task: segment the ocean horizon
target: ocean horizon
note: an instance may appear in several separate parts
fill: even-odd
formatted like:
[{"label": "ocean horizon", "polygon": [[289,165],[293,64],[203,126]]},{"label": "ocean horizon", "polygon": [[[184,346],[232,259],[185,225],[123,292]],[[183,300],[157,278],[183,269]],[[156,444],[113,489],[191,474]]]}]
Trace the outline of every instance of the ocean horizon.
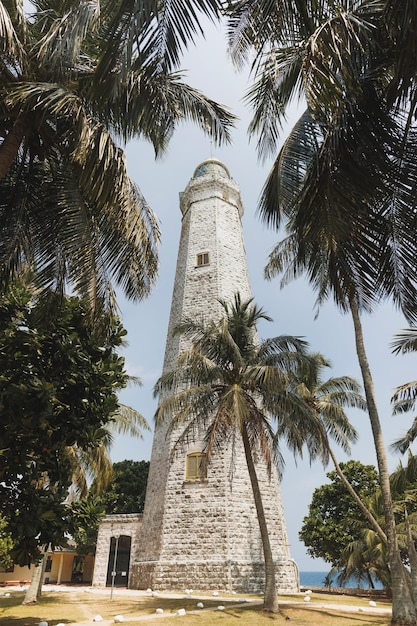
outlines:
[{"label": "ocean horizon", "polygon": [[[327,571],[300,571],[300,587],[325,587],[324,582],[326,577],[329,572]],[[346,588],[357,588],[358,586],[356,579],[351,579],[343,585]],[[382,585],[378,582],[375,582],[375,589],[382,589]],[[363,581],[360,587],[364,588],[368,588]],[[332,586],[338,586],[334,579]]]}]

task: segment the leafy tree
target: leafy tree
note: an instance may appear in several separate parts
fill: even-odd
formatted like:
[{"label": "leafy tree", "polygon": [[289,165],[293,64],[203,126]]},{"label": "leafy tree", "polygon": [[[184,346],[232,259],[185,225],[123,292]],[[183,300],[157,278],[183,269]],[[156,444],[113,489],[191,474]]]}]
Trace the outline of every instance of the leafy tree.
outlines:
[{"label": "leafy tree", "polygon": [[120,2],[109,0],[34,0],[27,4],[19,0],[7,0],[0,4],[0,217],[0,280],[9,280],[24,263],[36,264],[38,285],[61,290],[69,286],[94,305],[112,303],[112,280],[131,298],[139,299],[147,295],[156,278],[159,231],[156,218],[138,189],[129,178],[124,155],[117,142],[140,137],[151,142],[157,155],[164,151],[178,123],[191,119],[219,143],[229,140],[229,129],[235,117],[222,107],[185,83],[178,68],[182,52],[202,30],[199,21],[203,16],[216,21],[221,4],[220,0],[193,0],[184,4],[157,0]]},{"label": "leafy tree", "polygon": [[[340,568],[343,562],[341,555],[348,544],[360,538],[356,522],[359,518],[363,525],[368,522],[346,489],[335,470],[325,474],[331,482],[314,490],[309,508],[308,516],[304,517],[299,536],[306,546],[308,554],[314,558],[321,558],[336,568]],[[351,460],[340,464],[344,474],[361,498],[366,500],[375,494],[379,487],[378,474],[374,466],[370,465],[364,465],[360,462]]]},{"label": "leafy tree", "polygon": [[0,567],[6,568],[13,564],[13,561],[11,557],[11,554],[13,546],[13,541],[10,534],[7,529],[7,521],[4,516],[0,514]]},{"label": "leafy tree", "polygon": [[[104,507],[106,514],[127,513],[142,513],[144,505],[149,468],[149,461],[141,461],[125,460],[112,465],[112,476],[109,486],[100,493],[100,499]],[[94,496],[98,494],[96,481],[94,481],[90,489],[90,493]]]},{"label": "leafy tree", "polygon": [[[238,293],[231,304],[221,301],[225,316],[218,322],[201,323],[195,320],[185,320],[174,332],[185,335],[191,342],[191,348],[179,356],[176,369],[162,375],[155,387],[155,392],[163,398],[156,412],[155,419],[157,423],[165,419],[171,419],[171,428],[184,428],[179,440],[191,438],[201,432],[205,433],[205,450],[208,463],[216,446],[224,445],[232,433],[239,433],[242,440],[258,518],[265,562],[265,579],[264,610],[278,611],[274,564],[256,471],[254,457],[264,458],[267,468],[279,460],[278,439],[273,431],[270,420],[280,423],[284,415],[292,417],[285,422],[295,433],[298,424],[302,433],[310,432],[311,451],[318,455],[327,443],[323,423],[318,421],[309,406],[295,389],[294,379],[299,371],[316,367],[316,359],[308,357],[306,342],[296,337],[281,336],[265,340],[258,344],[255,324],[261,319],[271,320],[263,310],[252,304],[252,299],[243,303]],[[342,437],[342,421],[339,441],[348,442],[348,435]],[[343,419],[347,434],[349,429]],[[305,428],[310,420],[310,429]]]},{"label": "leafy tree", "polygon": [[100,521],[106,513],[103,501],[100,497],[89,494],[87,497],[75,502],[71,506],[69,531],[76,545],[77,553],[81,555],[95,555],[96,549],[98,529]]},{"label": "leafy tree", "polygon": [[78,554],[95,554],[99,523],[102,517],[110,514],[139,513],[143,512],[149,466],[149,461],[139,461],[125,460],[120,462],[112,464],[111,470],[106,486],[102,484],[101,475],[96,476],[92,483],[87,495],[71,504],[70,515],[70,526],[69,531],[77,546]]},{"label": "leafy tree", "polygon": [[284,273],[283,284],[305,272],[317,292],[318,307],[331,295],[341,311],[350,311],[354,323],[356,347],[362,374],[376,452],[384,509],[386,538],[393,593],[393,624],[415,625],[416,608],[409,592],[409,572],[403,567],[396,531],[385,444],[363,337],[360,314],[369,311],[384,298],[392,298],[410,320],[416,318],[416,241],[414,236],[416,155],[415,150],[416,71],[414,30],[417,22],[417,13],[414,3],[399,4],[393,0],[313,3],[301,0],[293,4],[243,1],[232,2],[230,28],[231,50],[239,64],[251,59],[256,80],[247,97],[255,109],[250,131],[259,134],[259,151],[264,155],[277,148],[280,128],[288,104],[296,98],[305,99],[307,107],[278,154],[264,189],[260,205],[261,215],[274,227],[286,226],[288,236],[277,245],[270,258],[267,270],[268,277]]},{"label": "leafy tree", "polygon": [[[18,564],[26,564],[39,557],[38,547],[49,545],[65,545],[66,517],[65,501],[74,476],[74,449],[88,451],[101,443],[107,428],[115,419],[118,409],[117,390],[125,387],[130,379],[124,368],[124,360],[115,351],[123,342],[126,332],[118,320],[105,314],[92,326],[86,307],[77,297],[63,298],[53,316],[45,319],[45,298],[41,303],[23,283],[13,285],[7,294],[0,296],[0,330],[3,339],[0,348],[0,496],[1,508],[14,542],[13,557]],[[53,301],[56,296],[50,293],[49,298]]]},{"label": "leafy tree", "polygon": [[[386,544],[369,523],[368,517],[362,513],[340,479],[339,473],[334,471],[326,474],[332,482],[315,489],[309,509],[309,515],[304,518],[303,525],[299,535],[307,547],[308,553],[315,558],[322,558],[332,565],[331,573],[337,576],[338,582],[342,585],[351,578],[355,578],[359,581],[367,581],[371,587],[374,580],[378,580],[388,589],[391,583]],[[398,539],[404,563],[408,566],[412,562],[415,546],[417,522],[416,501],[417,467],[416,458],[410,453],[407,466],[400,464],[390,476]],[[341,465],[343,472],[380,525],[384,527],[384,517],[383,502],[377,472],[373,466],[365,466],[355,460]],[[411,531],[411,542],[408,535]]]}]

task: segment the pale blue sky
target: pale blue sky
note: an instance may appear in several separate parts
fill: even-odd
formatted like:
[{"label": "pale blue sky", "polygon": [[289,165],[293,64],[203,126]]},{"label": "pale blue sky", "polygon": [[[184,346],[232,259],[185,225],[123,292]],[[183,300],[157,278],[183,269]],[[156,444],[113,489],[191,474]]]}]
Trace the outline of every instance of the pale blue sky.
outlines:
[{"label": "pale blue sky", "polygon": [[[258,198],[272,162],[261,164],[257,158],[254,140],[249,144],[246,130],[250,115],[241,101],[247,83],[244,76],[236,74],[226,56],[223,35],[212,26],[205,41],[185,57],[184,66],[188,71],[188,82],[214,99],[228,106],[241,118],[234,133],[232,146],[212,149],[209,139],[191,125],[184,125],[175,133],[165,158],[155,161],[151,146],[138,142],[130,144],[126,149],[129,172],[160,219],[162,236],[159,279],[150,297],[142,303],[132,304],[120,299],[121,314],[128,333],[129,346],[124,352],[129,373],[141,377],[144,386],[129,389],[122,393],[121,400],[139,411],[151,422],[156,406],[151,389],[161,373],[173,284],[180,229],[179,193],[184,190],[196,166],[208,157],[213,155],[223,161],[240,188],[245,211],[243,225],[250,278],[255,301],[274,319],[273,323],[265,323],[258,329],[261,337],[291,334],[306,337],[313,350],[322,352],[334,365],[328,376],[347,375],[360,377],[355,351],[352,324],[349,316],[342,316],[331,303],[325,306],[315,321],[314,295],[308,284],[300,280],[280,291],[278,279],[267,283],[263,278],[263,270],[270,250],[279,237],[260,222],[256,214]],[[386,304],[372,316],[364,319],[364,331],[387,445],[404,432],[411,422],[411,417],[391,417],[389,399],[395,386],[413,379],[416,360],[415,356],[393,357],[388,346],[393,336],[408,324]],[[328,566],[320,561],[310,559],[298,537],[303,517],[307,514],[313,490],[326,481],[325,470],[318,462],[311,466],[306,460],[296,464],[287,453],[282,492],[292,557],[296,560],[301,570],[327,570]],[[353,410],[349,416],[360,434],[360,440],[353,450],[351,457],[365,463],[376,463],[370,427],[366,414]],[[153,435],[148,433],[142,441],[121,437],[116,440],[112,454],[113,461],[149,459]],[[397,465],[399,459],[389,454],[391,470]],[[291,112],[289,124],[296,119],[296,112]],[[347,460],[341,453],[338,460]]]}]

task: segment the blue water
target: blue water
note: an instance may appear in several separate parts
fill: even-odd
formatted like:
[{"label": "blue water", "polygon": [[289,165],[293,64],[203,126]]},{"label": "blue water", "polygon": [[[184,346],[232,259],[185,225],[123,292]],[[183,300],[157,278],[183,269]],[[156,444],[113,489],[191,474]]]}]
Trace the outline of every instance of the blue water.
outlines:
[{"label": "blue water", "polygon": [[[320,587],[324,586],[324,580],[328,572],[324,571],[300,571],[300,585],[303,587],[310,587],[308,586]],[[358,586],[356,580],[350,580],[343,586],[349,588],[355,588]],[[375,582],[375,588],[379,589],[383,587],[377,582]],[[334,578],[333,582],[333,586],[337,586],[336,580]],[[362,583],[362,588],[367,588],[366,584]]]},{"label": "blue water", "polygon": [[324,586],[323,582],[328,572],[320,571],[300,571],[300,585],[304,587],[313,586]]}]

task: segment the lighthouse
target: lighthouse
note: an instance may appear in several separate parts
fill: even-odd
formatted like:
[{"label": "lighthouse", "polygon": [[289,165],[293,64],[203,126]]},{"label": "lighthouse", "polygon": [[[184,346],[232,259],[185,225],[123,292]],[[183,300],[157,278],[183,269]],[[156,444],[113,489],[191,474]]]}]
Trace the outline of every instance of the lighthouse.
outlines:
[{"label": "lighthouse", "polygon": [[[264,572],[262,545],[253,496],[242,443],[238,436],[214,452],[207,467],[204,461],[204,431],[178,446],[179,431],[170,429],[168,420],[155,428],[143,520],[130,567],[129,587],[138,589],[169,590],[217,590],[243,592],[258,592],[263,590]],[[172,370],[180,353],[188,348],[187,339],[180,335],[173,335],[173,329],[182,319],[190,318],[209,321],[220,319],[222,308],[218,299],[231,303],[237,291],[243,301],[252,298],[241,223],[243,208],[239,189],[225,164],[211,157],[197,166],[186,188],[180,195],[182,223],[163,368],[164,372]],[[274,558],[278,591],[291,593],[299,590],[297,567],[290,556],[278,475],[274,468],[270,475],[260,458],[256,466]]]}]

